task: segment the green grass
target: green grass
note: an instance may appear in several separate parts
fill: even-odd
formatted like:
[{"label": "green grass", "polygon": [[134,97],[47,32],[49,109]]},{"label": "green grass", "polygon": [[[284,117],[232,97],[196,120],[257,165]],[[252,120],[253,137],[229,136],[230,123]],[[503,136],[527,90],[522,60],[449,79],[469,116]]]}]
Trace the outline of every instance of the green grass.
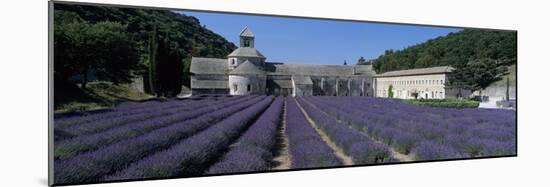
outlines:
[{"label": "green grass", "polygon": [[124,101],[140,101],[152,98],[154,97],[124,85],[114,85],[109,82],[90,82],[85,89],[69,84],[62,84],[56,85],[54,92],[54,107],[56,113],[64,112],[85,111],[102,109],[114,107],[117,102]]},{"label": "green grass", "polygon": [[419,99],[417,100],[402,100],[406,103],[407,103],[420,106],[437,107],[448,108],[477,108],[479,107],[479,103],[478,101],[468,100],[448,99]]},{"label": "green grass", "polygon": [[86,91],[91,95],[94,95],[108,101],[112,102],[120,100],[139,101],[153,97],[153,96],[144,93],[137,90],[124,85],[114,85],[108,82],[96,82],[89,84]]}]

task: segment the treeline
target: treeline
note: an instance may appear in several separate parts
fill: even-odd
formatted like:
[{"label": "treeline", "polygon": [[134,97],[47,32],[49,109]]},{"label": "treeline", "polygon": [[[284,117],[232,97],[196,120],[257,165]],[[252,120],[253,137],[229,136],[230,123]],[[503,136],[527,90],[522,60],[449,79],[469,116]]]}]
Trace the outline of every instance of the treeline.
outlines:
[{"label": "treeline", "polygon": [[475,90],[486,87],[490,84],[501,79],[503,75],[507,74],[507,67],[516,63],[517,57],[517,32],[474,29],[464,29],[464,30],[426,41],[420,44],[411,46],[401,50],[386,50],[384,54],[375,59],[369,60],[359,59],[357,64],[372,64],[377,73],[383,73],[389,71],[449,65],[456,69],[454,73],[450,76],[449,85],[471,90]]},{"label": "treeline", "polygon": [[54,15],[54,75],[56,83],[80,84],[83,89],[90,80],[102,80],[109,81],[115,84],[128,83],[138,76],[144,76],[145,89],[148,93],[160,96],[174,96],[180,92],[182,85],[189,85],[189,74],[190,60],[192,56],[223,58],[237,47],[217,34],[203,27],[196,18],[167,10],[157,10],[100,6],[87,6],[56,4]]}]

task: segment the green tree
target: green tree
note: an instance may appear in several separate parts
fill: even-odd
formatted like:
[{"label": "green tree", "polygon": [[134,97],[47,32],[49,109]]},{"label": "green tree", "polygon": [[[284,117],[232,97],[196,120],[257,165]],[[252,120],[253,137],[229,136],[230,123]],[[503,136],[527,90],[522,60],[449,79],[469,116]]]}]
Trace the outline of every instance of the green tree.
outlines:
[{"label": "green tree", "polygon": [[466,69],[466,73],[467,77],[465,78],[472,91],[479,90],[481,96],[481,90],[486,88],[492,83],[501,80],[503,76],[508,74],[508,72],[504,62],[503,61],[486,58],[475,60],[468,63],[468,65]]},{"label": "green tree", "polygon": [[170,97],[176,96],[181,90],[182,82],[182,78],[184,70],[183,58],[178,48],[178,43],[172,42],[166,36],[158,42],[158,51],[156,57],[155,79],[158,81],[155,84],[155,90],[157,96]]},{"label": "green tree", "polygon": [[56,13],[56,22],[54,30],[54,76],[59,80],[66,82],[71,81],[71,79],[78,80],[84,89],[90,78],[110,81],[116,84],[130,82],[132,77],[132,70],[138,69],[138,56],[134,40],[132,38],[126,30],[126,26],[119,23],[111,22],[100,22],[91,24],[83,20],[77,15],[73,13],[60,11]]},{"label": "green tree", "polygon": [[156,67],[157,63],[156,61],[157,57],[158,39],[158,32],[157,27],[155,26],[152,32],[149,40],[148,51],[148,57],[147,61],[148,69],[147,79],[148,87],[148,93],[152,94],[156,93],[155,86],[156,81],[157,83],[156,76]]},{"label": "green tree", "polygon": [[360,65],[366,65],[367,63],[366,59],[362,56],[358,59],[357,64]]},{"label": "green tree", "polygon": [[78,35],[78,33],[84,32],[86,26],[82,18],[77,13],[62,11],[56,11],[54,15],[55,24],[54,25],[54,78],[59,82],[68,82],[70,78],[78,73],[79,69],[79,64],[75,63],[85,60],[85,56],[77,54],[77,51],[82,42]]},{"label": "green tree", "polygon": [[115,84],[124,83],[130,83],[134,75],[131,73],[135,70],[139,69],[138,53],[136,43],[133,39],[131,34],[127,32],[127,26],[119,23],[111,22],[99,22],[95,24],[92,24],[89,30],[88,42],[93,42],[87,47],[91,47],[94,52],[91,61],[96,64],[90,64],[90,69],[93,69],[95,75],[100,80],[106,80]]},{"label": "green tree", "polygon": [[399,50],[387,50],[377,58],[371,60],[373,64],[374,69],[379,73],[398,70],[446,65],[457,67],[466,66],[469,61],[485,58],[501,60],[507,65],[511,65],[516,64],[517,48],[517,33],[509,31],[500,31],[476,29],[464,29],[464,30],[448,34],[449,35],[431,39],[423,43],[415,45]]}]

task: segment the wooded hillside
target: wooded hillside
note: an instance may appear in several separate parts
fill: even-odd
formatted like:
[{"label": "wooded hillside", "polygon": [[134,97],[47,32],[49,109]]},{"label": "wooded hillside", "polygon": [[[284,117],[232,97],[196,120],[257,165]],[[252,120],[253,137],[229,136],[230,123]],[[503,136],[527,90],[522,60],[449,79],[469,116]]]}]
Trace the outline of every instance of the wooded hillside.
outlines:
[{"label": "wooded hillside", "polygon": [[54,36],[55,72],[56,81],[78,83],[84,86],[89,79],[109,81],[115,83],[128,83],[134,76],[146,75],[146,91],[152,94],[170,96],[177,94],[182,84],[188,85],[190,57],[195,56],[223,58],[237,47],[217,34],[203,27],[196,18],[167,10],[159,10],[135,8],[123,8],[104,6],[88,6],[55,4]]},{"label": "wooded hillside", "polygon": [[489,84],[499,80],[508,73],[507,67],[516,64],[517,58],[517,33],[512,31],[504,31],[473,29],[466,29],[461,31],[444,36],[429,40],[423,43],[415,45],[399,50],[386,50],[384,54],[375,59],[367,61],[359,61],[358,64],[372,64],[377,73],[383,73],[389,71],[449,65],[457,69],[452,75],[450,81],[452,85],[474,90],[485,87]]}]

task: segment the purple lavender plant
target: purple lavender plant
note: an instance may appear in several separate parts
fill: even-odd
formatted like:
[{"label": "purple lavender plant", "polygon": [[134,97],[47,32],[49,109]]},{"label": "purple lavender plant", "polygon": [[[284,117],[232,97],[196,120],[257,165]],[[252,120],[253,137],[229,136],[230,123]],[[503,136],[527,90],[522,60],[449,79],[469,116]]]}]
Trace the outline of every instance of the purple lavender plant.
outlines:
[{"label": "purple lavender plant", "polygon": [[442,145],[438,144],[428,141],[424,141],[417,144],[419,145],[415,147],[412,151],[413,155],[415,156],[416,160],[436,160],[445,159],[464,158],[465,156],[466,155],[462,155],[457,151],[447,146]]}]

